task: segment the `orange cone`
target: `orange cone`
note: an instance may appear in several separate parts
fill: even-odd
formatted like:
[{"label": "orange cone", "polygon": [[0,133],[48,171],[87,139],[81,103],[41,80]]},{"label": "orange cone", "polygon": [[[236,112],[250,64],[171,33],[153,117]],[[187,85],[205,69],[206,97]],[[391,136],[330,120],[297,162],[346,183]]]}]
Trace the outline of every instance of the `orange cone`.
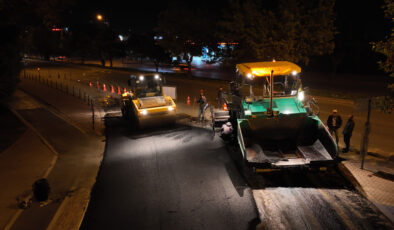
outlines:
[{"label": "orange cone", "polygon": [[191,104],[190,100],[190,96],[188,96],[187,99],[187,105],[190,106]]},{"label": "orange cone", "polygon": [[223,108],[224,111],[227,111],[228,110],[227,105],[228,104],[224,103]]},{"label": "orange cone", "polygon": [[113,85],[111,85],[111,93],[115,93]]},{"label": "orange cone", "polygon": [[124,93],[127,93],[127,89],[125,87],[124,89]]},{"label": "orange cone", "polygon": [[103,84],[103,91],[107,91],[106,86],[107,85]]},{"label": "orange cone", "polygon": [[118,86],[117,90],[118,88],[117,92],[118,90],[118,95],[122,94],[121,93],[120,87]]}]

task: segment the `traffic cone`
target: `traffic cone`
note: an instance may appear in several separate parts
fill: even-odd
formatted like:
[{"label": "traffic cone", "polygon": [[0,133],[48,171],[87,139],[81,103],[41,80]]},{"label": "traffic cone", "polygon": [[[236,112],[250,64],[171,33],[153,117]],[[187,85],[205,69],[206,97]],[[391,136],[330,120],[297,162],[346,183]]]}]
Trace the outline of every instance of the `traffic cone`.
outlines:
[{"label": "traffic cone", "polygon": [[124,89],[124,93],[127,93],[127,89],[125,87]]},{"label": "traffic cone", "polygon": [[103,91],[107,91],[105,83],[103,85]]},{"label": "traffic cone", "polygon": [[93,82],[89,81],[89,86],[92,87],[92,83]]},{"label": "traffic cone", "polygon": [[118,88],[117,92],[118,90],[118,95],[122,94],[121,93],[120,87],[118,86],[117,90]]},{"label": "traffic cone", "polygon": [[223,108],[224,111],[227,111],[228,110],[227,105],[227,103],[224,103]]},{"label": "traffic cone", "polygon": [[99,81],[97,81],[97,88],[99,91],[100,88]]},{"label": "traffic cone", "polygon": [[111,93],[115,93],[113,85],[111,85]]},{"label": "traffic cone", "polygon": [[191,104],[190,100],[190,96],[188,96],[187,99],[187,106],[190,106]]}]

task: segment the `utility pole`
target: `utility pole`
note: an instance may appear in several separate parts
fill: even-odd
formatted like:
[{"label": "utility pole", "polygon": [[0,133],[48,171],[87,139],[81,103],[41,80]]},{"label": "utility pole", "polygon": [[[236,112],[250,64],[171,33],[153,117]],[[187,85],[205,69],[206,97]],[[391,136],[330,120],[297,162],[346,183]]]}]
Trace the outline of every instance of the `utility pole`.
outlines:
[{"label": "utility pole", "polygon": [[91,102],[92,119],[92,129],[94,130],[95,129],[94,126],[95,115],[93,114],[95,114],[94,110],[93,99]]},{"label": "utility pole", "polygon": [[273,110],[273,97],[274,81],[273,83],[274,79],[273,72],[275,71],[271,70],[270,77],[270,106],[268,111],[267,111],[269,116],[273,116],[274,115]]},{"label": "utility pole", "polygon": [[361,163],[361,169],[364,169],[364,162],[366,154],[367,154],[370,129],[370,122],[371,104],[371,98],[369,98],[368,103],[368,107],[367,120],[365,123],[365,127],[362,140],[361,147],[361,158],[362,156]]}]

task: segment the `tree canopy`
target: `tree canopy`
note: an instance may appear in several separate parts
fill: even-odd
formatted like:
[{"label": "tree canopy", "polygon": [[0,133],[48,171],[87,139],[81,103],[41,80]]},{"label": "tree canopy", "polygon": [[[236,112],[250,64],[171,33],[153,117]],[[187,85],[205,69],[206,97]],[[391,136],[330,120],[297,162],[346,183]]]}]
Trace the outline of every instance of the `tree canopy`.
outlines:
[{"label": "tree canopy", "polygon": [[231,9],[223,15],[223,20],[219,22],[218,36],[225,42],[234,42],[238,43],[234,50],[229,50],[236,61],[254,60],[258,59],[265,60],[287,60],[299,63],[308,64],[312,56],[330,54],[334,48],[334,38],[335,32],[333,7],[336,0],[308,0],[300,2],[296,0],[279,0],[277,4],[269,3],[265,1],[250,0],[242,1],[234,0],[231,4]]},{"label": "tree canopy", "polygon": [[[380,67],[392,77],[394,77],[394,26],[393,28],[394,22],[394,2],[391,0],[385,0],[385,4],[383,7],[385,13],[385,17],[391,20],[391,31],[387,39],[383,41],[375,42],[372,43],[372,47],[375,51],[384,55],[385,56],[385,60],[379,62]],[[390,87],[394,88],[394,84]]]},{"label": "tree canopy", "polygon": [[181,4],[177,4],[171,6],[159,15],[158,25],[155,31],[158,35],[162,36],[162,40],[157,42],[161,46],[173,56],[182,58],[189,66],[189,72],[191,69],[191,64],[194,56],[200,56],[202,53],[203,46],[209,46],[213,40],[215,20],[211,20],[213,15],[208,12],[201,9],[193,8],[193,6],[186,6]]},{"label": "tree canopy", "polygon": [[[28,31],[38,31],[44,27],[46,27],[58,24],[63,20],[68,12],[69,7],[73,5],[74,0],[44,0],[40,1],[24,0],[0,0],[0,44],[0,99],[10,96],[16,87],[20,70],[21,50],[24,44],[23,39]],[[39,46],[43,44],[43,42],[35,44]],[[39,37],[39,40],[44,41],[43,37]]]}]

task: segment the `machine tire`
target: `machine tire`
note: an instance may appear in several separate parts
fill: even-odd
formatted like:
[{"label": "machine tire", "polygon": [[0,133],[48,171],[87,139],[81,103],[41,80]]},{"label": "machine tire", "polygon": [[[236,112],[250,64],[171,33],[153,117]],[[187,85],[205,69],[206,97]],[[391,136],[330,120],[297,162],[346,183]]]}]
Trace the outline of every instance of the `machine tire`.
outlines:
[{"label": "machine tire", "polygon": [[123,106],[121,109],[122,117],[123,119],[127,119],[126,116],[125,110]]}]

